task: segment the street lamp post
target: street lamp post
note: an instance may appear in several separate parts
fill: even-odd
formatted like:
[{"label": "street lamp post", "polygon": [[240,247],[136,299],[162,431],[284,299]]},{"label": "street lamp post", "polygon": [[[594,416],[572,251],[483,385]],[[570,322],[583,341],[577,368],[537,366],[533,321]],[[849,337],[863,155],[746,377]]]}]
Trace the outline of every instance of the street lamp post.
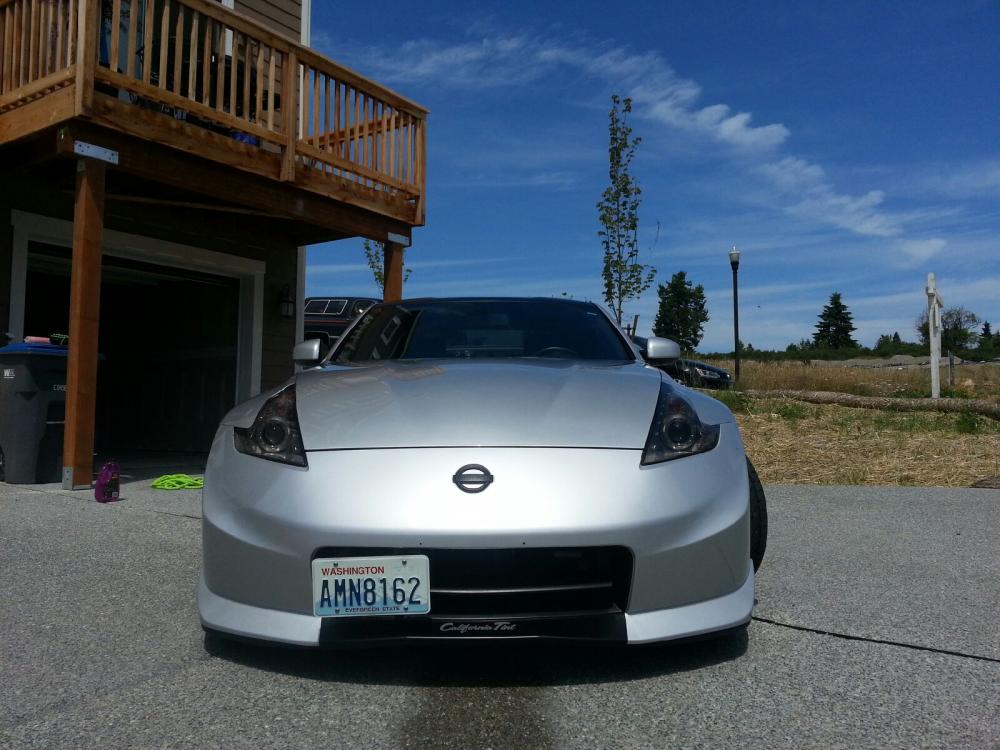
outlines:
[{"label": "street lamp post", "polygon": [[735,374],[735,381],[739,382],[740,376],[740,348],[739,327],[738,304],[738,272],[740,257],[740,251],[734,246],[729,253],[730,264],[732,269],[733,279],[733,298],[734,332]]}]

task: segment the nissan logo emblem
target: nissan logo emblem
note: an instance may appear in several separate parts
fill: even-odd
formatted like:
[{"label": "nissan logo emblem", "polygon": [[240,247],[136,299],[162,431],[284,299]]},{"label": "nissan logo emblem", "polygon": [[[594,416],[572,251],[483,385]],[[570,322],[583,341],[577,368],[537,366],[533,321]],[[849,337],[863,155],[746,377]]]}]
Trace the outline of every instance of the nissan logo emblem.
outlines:
[{"label": "nissan logo emblem", "polygon": [[478,493],[483,491],[493,482],[494,478],[492,474],[484,466],[477,464],[469,464],[460,468],[453,477],[453,481],[458,488],[467,493]]}]

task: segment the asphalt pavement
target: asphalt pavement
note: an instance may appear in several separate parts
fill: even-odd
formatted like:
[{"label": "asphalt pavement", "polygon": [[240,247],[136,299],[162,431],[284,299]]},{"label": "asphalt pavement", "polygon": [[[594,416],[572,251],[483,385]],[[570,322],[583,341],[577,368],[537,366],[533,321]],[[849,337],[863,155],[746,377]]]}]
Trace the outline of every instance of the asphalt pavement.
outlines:
[{"label": "asphalt pavement", "polygon": [[121,503],[106,506],[53,487],[0,487],[0,748],[217,747],[416,747],[492,748],[525,747],[1000,748],[1000,491],[855,487],[767,487],[772,534],[758,584],[755,617],[745,636],[691,644],[670,644],[630,649],[504,644],[470,644],[328,652],[295,651],[204,640],[194,606],[201,550],[198,492],[153,492],[146,483],[125,484]]}]

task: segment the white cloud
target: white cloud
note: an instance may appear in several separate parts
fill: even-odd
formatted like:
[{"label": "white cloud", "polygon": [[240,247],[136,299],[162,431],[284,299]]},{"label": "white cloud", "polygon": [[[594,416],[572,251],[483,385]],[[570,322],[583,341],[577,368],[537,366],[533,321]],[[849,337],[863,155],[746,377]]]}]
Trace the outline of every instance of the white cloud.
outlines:
[{"label": "white cloud", "polygon": [[733,112],[727,104],[714,104],[699,108],[696,103],[702,96],[701,87],[693,81],[683,78],[656,52],[636,53],[626,47],[609,43],[579,42],[572,44],[559,39],[525,34],[521,35],[486,35],[475,40],[448,44],[424,39],[407,42],[390,55],[368,49],[363,55],[377,77],[396,84],[420,83],[477,89],[522,86],[564,67],[580,71],[620,88],[633,98],[638,116],[647,117],[746,151],[774,149],[787,139],[790,131],[782,124],[753,125],[751,113]]},{"label": "white cloud", "polygon": [[944,166],[929,170],[922,176],[921,185],[925,191],[944,195],[955,198],[988,198],[1000,195],[1000,159],[986,159],[974,164],[968,164],[956,167]]},{"label": "white cloud", "polygon": [[[414,269],[448,268],[505,263],[513,261],[523,261],[523,257],[506,256],[502,257],[479,257],[452,259],[441,259],[425,260],[421,259],[423,249],[418,245],[406,254],[405,265]],[[310,264],[308,268],[308,274],[350,273],[354,272],[371,271],[366,263]],[[329,245],[320,245],[312,247],[311,252],[321,251],[325,246],[335,251],[335,242]]]},{"label": "white cloud", "polygon": [[569,171],[548,171],[546,172],[508,174],[500,176],[493,174],[469,175],[464,177],[460,184],[464,187],[506,188],[513,187],[536,187],[547,188],[551,190],[567,190],[575,188],[579,183],[579,178],[577,174]]},{"label": "white cloud", "polygon": [[834,226],[864,236],[891,237],[902,233],[904,218],[879,209],[884,200],[884,193],[879,190],[873,190],[858,196],[838,193],[829,182],[822,167],[799,158],[790,156],[777,161],[764,164],[758,167],[758,172],[766,177],[775,187],[788,196],[801,196],[796,202],[784,208],[790,213]]},{"label": "white cloud", "polygon": [[929,239],[911,240],[905,240],[898,243],[898,249],[902,254],[915,263],[923,263],[939,253],[948,244],[946,240],[939,238],[927,238]]},{"label": "white cloud", "polygon": [[319,264],[309,263],[307,273],[312,276],[318,275],[356,273],[370,270],[365,263],[347,263],[325,264]]}]

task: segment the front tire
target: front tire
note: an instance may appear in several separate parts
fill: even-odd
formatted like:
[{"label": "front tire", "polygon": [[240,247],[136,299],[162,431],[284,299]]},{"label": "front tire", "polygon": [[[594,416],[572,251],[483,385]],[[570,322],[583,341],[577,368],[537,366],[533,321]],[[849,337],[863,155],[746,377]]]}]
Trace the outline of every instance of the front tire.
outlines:
[{"label": "front tire", "polygon": [[765,552],[767,540],[768,525],[766,501],[762,484],[754,467],[747,457],[750,492],[750,552],[755,572],[760,568]]}]

